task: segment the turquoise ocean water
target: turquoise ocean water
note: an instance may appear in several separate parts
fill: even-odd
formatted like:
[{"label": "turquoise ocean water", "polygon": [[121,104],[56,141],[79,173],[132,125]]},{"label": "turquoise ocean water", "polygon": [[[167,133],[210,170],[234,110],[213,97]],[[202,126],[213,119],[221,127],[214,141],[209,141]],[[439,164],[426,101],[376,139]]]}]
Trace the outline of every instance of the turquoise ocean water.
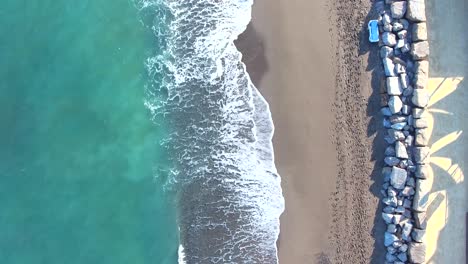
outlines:
[{"label": "turquoise ocean water", "polygon": [[178,235],[172,194],[163,191],[164,176],[154,177],[169,167],[165,152],[158,144],[165,133],[163,125],[154,125],[145,104],[145,87],[148,83],[144,62],[149,56],[155,53],[155,35],[139,21],[141,16],[131,0],[85,0],[81,1],[53,0],[30,1],[20,0],[3,0],[0,11],[0,263],[5,264],[99,264],[112,264],[177,263]]}]

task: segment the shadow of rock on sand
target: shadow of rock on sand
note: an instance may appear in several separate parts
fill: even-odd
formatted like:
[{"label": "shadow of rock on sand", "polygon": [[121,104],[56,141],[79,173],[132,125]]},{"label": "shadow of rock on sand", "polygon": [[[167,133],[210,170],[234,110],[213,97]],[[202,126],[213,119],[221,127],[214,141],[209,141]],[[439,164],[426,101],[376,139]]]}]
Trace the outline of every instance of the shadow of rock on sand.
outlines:
[{"label": "shadow of rock on sand", "polygon": [[374,246],[371,258],[371,263],[383,263],[385,258],[384,235],[386,226],[381,217],[381,213],[383,209],[382,203],[380,203],[381,196],[381,191],[384,181],[381,173],[384,163],[383,163],[385,147],[384,135],[385,130],[382,124],[383,118],[380,113],[382,92],[385,87],[383,86],[385,79],[380,57],[378,44],[368,42],[368,31],[367,24],[370,20],[378,18],[379,13],[383,10],[385,5],[383,0],[376,0],[372,2],[371,9],[367,15],[362,27],[360,34],[359,55],[362,56],[367,54],[367,60],[366,71],[371,72],[371,94],[368,100],[367,111],[367,115],[370,119],[367,129],[367,137],[372,138],[373,136],[371,160],[375,163],[370,176],[373,182],[369,190],[374,196],[379,198],[379,203],[376,209],[372,231],[372,236],[374,239]]},{"label": "shadow of rock on sand", "polygon": [[251,22],[248,24],[247,28],[238,38],[235,42],[238,49],[243,55],[242,60],[246,66],[251,79],[253,83],[258,88],[265,74],[269,69],[265,53],[265,49],[264,42],[261,38]]}]

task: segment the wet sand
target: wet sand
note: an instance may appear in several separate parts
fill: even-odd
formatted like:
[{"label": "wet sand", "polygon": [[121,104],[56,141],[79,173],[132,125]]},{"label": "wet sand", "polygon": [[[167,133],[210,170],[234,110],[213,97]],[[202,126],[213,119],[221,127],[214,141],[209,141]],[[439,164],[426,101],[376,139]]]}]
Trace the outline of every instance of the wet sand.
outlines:
[{"label": "wet sand", "polygon": [[[371,7],[369,1],[335,2],[320,0],[313,1],[301,0],[286,1],[278,0],[255,0],[252,22],[246,32],[240,36],[237,45],[244,55],[244,61],[253,81],[270,104],[275,126],[274,144],[276,164],[281,176],[286,209],[281,218],[281,234],[278,242],[280,263],[368,263],[375,259],[377,264],[383,262],[382,254],[383,224],[377,216],[379,202],[378,193],[382,183],[379,179],[381,165],[374,160],[383,160],[382,152],[383,139],[376,139],[378,120],[370,117],[377,116],[379,108],[379,94],[371,88],[371,82],[378,83],[379,74],[370,71],[379,65],[377,48],[368,46],[367,42],[363,42],[362,27]],[[367,54],[371,50],[374,57]]]}]

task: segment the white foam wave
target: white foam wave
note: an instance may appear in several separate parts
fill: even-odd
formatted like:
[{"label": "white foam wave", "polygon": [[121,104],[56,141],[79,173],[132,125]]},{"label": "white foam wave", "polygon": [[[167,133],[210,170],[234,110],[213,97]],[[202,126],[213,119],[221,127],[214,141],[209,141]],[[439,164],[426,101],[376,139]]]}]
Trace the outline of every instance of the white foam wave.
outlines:
[{"label": "white foam wave", "polygon": [[140,6],[158,8],[157,14],[166,14],[169,22],[155,25],[153,29],[158,38],[163,39],[161,53],[147,60],[149,74],[158,77],[157,83],[149,89],[148,107],[157,118],[166,117],[172,129],[166,145],[172,154],[176,165],[168,183],[180,191],[179,218],[181,241],[179,249],[179,263],[278,263],[276,243],[279,233],[279,216],[285,210],[279,176],[275,167],[272,140],[274,128],[268,104],[251,82],[240,54],[233,42],[246,28],[251,18],[252,0],[145,0]]}]

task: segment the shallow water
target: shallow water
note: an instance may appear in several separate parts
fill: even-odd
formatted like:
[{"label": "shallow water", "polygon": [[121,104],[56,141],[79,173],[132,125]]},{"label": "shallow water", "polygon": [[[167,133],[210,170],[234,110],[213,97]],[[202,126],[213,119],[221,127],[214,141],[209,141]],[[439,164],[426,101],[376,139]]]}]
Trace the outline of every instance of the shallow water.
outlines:
[{"label": "shallow water", "polygon": [[0,12],[0,183],[0,263],[10,264],[65,263],[176,263],[178,240],[175,212],[171,194],[163,191],[163,177],[154,177],[161,171],[169,168],[165,152],[158,145],[165,132],[162,125],[154,125],[145,106],[145,86],[148,82],[144,65],[146,58],[154,52],[154,34],[142,25],[138,11],[130,0],[70,1],[45,0],[41,1],[3,0]]}]

